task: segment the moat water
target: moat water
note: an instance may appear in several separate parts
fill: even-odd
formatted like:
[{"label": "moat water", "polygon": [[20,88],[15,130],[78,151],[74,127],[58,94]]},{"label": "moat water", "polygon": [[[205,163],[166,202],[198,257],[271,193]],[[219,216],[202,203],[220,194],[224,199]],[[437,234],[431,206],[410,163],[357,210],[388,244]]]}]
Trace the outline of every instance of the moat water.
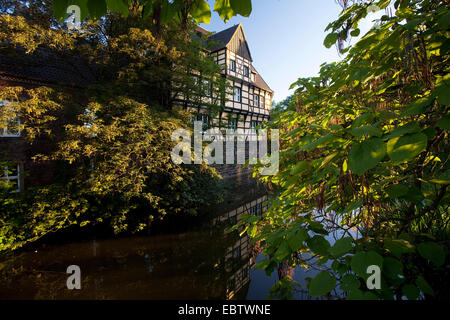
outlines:
[{"label": "moat water", "polygon": [[[264,271],[252,269],[255,263],[264,258],[259,250],[245,234],[241,238],[237,232],[227,233],[226,231],[239,220],[242,214],[263,214],[268,208],[268,196],[264,186],[249,177],[242,178],[231,181],[231,191],[225,203],[206,209],[204,213],[185,222],[164,226],[164,231],[140,236],[105,239],[92,239],[39,245],[7,257],[0,257],[0,299],[198,299],[266,299],[269,295],[271,287],[278,281],[282,270],[275,270],[269,277]],[[66,282],[69,275],[66,271],[69,265],[78,265],[81,271],[81,290],[67,290]],[[297,268],[289,271],[295,280],[302,285],[306,285],[306,279],[320,272],[313,268],[308,270]],[[293,298],[302,299],[310,299],[304,290],[296,290]]]}]

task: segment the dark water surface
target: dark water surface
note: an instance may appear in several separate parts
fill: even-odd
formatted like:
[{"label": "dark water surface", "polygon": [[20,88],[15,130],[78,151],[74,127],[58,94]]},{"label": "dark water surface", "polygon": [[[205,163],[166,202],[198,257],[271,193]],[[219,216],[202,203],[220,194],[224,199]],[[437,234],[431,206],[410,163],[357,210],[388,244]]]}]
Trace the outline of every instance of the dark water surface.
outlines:
[{"label": "dark water surface", "polygon": [[[278,279],[281,270],[275,271],[271,276],[267,276],[264,271],[252,270],[253,265],[263,257],[247,236],[240,237],[237,233],[226,233],[226,230],[237,222],[242,214],[261,214],[267,210],[267,193],[263,185],[257,183],[250,178],[241,178],[230,182],[231,188],[228,201],[212,208],[207,208],[201,217],[191,218],[189,223],[182,222],[175,226],[164,227],[169,231],[141,236],[106,239],[81,240],[70,243],[40,245],[35,248],[22,251],[6,258],[0,258],[0,299],[266,299],[272,286]],[[81,270],[81,290],[67,290],[66,281],[69,276],[66,272],[68,265],[78,265]],[[297,282],[306,285],[305,278],[314,276],[318,271],[297,268],[289,271]],[[309,298],[304,292],[295,292],[295,298],[302,299]]]}]

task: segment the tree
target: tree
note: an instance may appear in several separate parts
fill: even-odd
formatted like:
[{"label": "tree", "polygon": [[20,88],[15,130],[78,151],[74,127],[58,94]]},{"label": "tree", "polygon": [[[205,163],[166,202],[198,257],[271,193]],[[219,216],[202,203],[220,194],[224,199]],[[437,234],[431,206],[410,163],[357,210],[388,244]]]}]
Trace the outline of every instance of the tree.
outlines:
[{"label": "tree", "polygon": [[[0,109],[0,119],[20,117],[23,136],[35,165],[49,165],[54,173],[51,184],[29,186],[25,193],[0,192],[0,218],[2,227],[0,233],[0,250],[11,250],[72,225],[82,226],[108,222],[116,233],[124,231],[137,232],[150,225],[151,221],[162,218],[167,214],[187,213],[194,214],[203,205],[221,200],[221,189],[217,173],[207,166],[183,167],[172,163],[170,153],[175,143],[171,141],[172,130],[189,127],[190,115],[174,107],[181,104],[177,97],[189,97],[190,103],[198,105],[208,88],[198,86],[192,76],[193,72],[211,84],[216,97],[209,106],[212,112],[217,112],[221,105],[219,97],[224,80],[218,76],[220,69],[204,52],[198,41],[179,35],[179,26],[169,23],[161,30],[161,39],[157,39],[150,30],[151,24],[141,19],[142,12],[134,9],[126,18],[111,12],[97,22],[86,21],[81,30],[72,32],[63,27],[53,28],[43,21],[36,20],[15,11],[19,6],[2,7],[4,14],[0,16],[0,40],[3,44],[1,54],[23,57],[44,57],[49,65],[73,65],[89,74],[88,81],[76,87],[44,86],[32,89],[18,86],[1,88],[0,99],[12,101],[11,107]],[[34,2],[35,10],[41,9],[42,16],[46,16],[48,7],[40,2]],[[0,161],[13,160],[7,152],[1,155]],[[0,131],[5,126],[1,120]]]},{"label": "tree", "polygon": [[[446,35],[450,21],[447,1],[425,0],[421,1],[392,1],[396,10],[395,15],[382,17],[382,26],[372,29],[352,47],[345,49],[348,53],[341,63],[323,64],[318,77],[300,79],[291,86],[296,89],[296,108],[288,108],[268,126],[282,129],[280,171],[276,176],[261,178],[275,188],[270,208],[262,218],[252,217],[243,220],[249,234],[260,243],[267,258],[256,265],[270,274],[279,263],[287,261],[290,266],[300,265],[306,267],[316,264],[326,269],[310,282],[309,293],[314,296],[323,296],[338,287],[348,299],[399,299],[404,296],[411,299],[448,296],[448,258],[450,225],[448,185],[450,181],[449,158],[449,94],[448,53],[449,41]],[[367,13],[368,6],[374,4],[381,8],[387,7],[391,1],[384,0],[365,4],[356,3],[344,10],[338,20],[328,25],[332,35],[346,25],[356,29],[360,21]],[[365,284],[368,278],[367,267],[377,265],[382,271],[381,290],[369,290]],[[283,279],[275,286],[286,296],[282,290],[293,283]],[[329,35],[324,42],[330,47],[339,37]],[[330,242],[326,236],[338,235],[337,240]],[[312,260],[307,258],[306,252],[312,254]]]},{"label": "tree", "polygon": [[[146,0],[97,0],[93,1],[81,0],[54,0],[52,5],[55,16],[60,21],[68,17],[67,9],[69,5],[73,4],[79,6],[81,10],[81,21],[89,16],[91,19],[96,20],[106,15],[107,11],[119,13],[126,17],[132,12],[136,10],[140,11],[142,19],[152,21],[157,39],[160,39],[161,31],[162,26],[172,21],[178,22],[182,30],[187,31],[189,22],[194,19],[196,23],[209,23],[211,18],[211,8],[206,0],[158,0],[154,1]],[[215,0],[214,9],[226,23],[231,17],[239,14],[248,17],[252,10],[251,0]]]}]

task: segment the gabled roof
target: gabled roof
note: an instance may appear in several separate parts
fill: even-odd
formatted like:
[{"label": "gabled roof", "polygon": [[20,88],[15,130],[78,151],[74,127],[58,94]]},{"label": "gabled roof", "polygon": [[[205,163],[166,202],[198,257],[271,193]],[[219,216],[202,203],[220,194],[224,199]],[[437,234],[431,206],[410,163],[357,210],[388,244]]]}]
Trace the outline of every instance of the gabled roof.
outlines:
[{"label": "gabled roof", "polygon": [[196,25],[195,28],[195,32],[205,35],[210,36],[208,35],[212,35],[210,34],[212,33],[198,25]]},{"label": "gabled roof", "polygon": [[[253,61],[250,52],[243,28],[241,24],[238,24],[219,32],[213,34],[209,36],[207,41],[213,44],[212,48],[209,48],[210,52],[214,52],[226,48],[252,61]],[[251,82],[256,86],[269,92],[273,93],[273,91],[267,84],[255,68],[251,64],[251,72],[255,74],[255,79]],[[200,27],[196,28],[196,32],[201,34],[208,35],[208,31],[203,28]]]},{"label": "gabled roof", "polygon": [[208,42],[213,43],[213,48],[210,48],[211,52],[217,51],[224,48],[227,48],[236,53],[253,62],[249,48],[242,25],[243,24],[239,24],[231,27],[222,31],[209,36]]},{"label": "gabled roof", "polygon": [[255,73],[255,80],[253,81],[254,85],[260,88],[270,92],[273,93],[273,91],[264,80],[253,66],[252,64],[251,67],[251,72]]},{"label": "gabled roof", "polygon": [[232,38],[236,31],[239,26],[240,25],[235,25],[231,27],[222,31],[216,33],[210,36],[208,39],[209,42],[214,42],[215,46],[211,49],[212,52],[225,48]]}]

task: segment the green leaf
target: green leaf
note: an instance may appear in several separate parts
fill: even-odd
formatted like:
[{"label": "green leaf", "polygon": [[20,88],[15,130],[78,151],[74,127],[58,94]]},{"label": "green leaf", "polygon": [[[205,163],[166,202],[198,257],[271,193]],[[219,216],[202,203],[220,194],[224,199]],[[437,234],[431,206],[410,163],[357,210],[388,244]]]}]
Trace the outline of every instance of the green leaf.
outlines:
[{"label": "green leaf", "polygon": [[421,114],[425,112],[431,106],[434,101],[434,96],[429,96],[417,100],[414,102],[408,105],[405,110],[402,114],[402,116],[407,116]]},{"label": "green leaf", "polygon": [[369,124],[374,119],[374,115],[371,113],[369,111],[358,116],[352,123],[352,127],[359,127],[365,124]]},{"label": "green leaf", "polygon": [[227,22],[235,13],[231,7],[230,2],[230,0],[216,0],[215,2],[214,11],[215,11],[219,14],[220,18],[224,20],[224,22]]},{"label": "green leaf", "polygon": [[430,261],[438,267],[442,266],[444,264],[445,260],[445,252],[443,248],[437,244],[433,242],[426,242],[424,243],[420,243],[418,246],[418,252],[419,252],[421,256]]},{"label": "green leaf", "polygon": [[257,225],[253,224],[252,225],[251,224],[247,230],[247,234],[252,238],[254,238],[257,232]]},{"label": "green leaf", "polygon": [[372,265],[376,265],[382,269],[383,262],[383,258],[377,253],[373,251],[369,251],[367,252],[359,252],[355,254],[352,258],[351,262],[351,266],[352,270],[362,278],[367,279],[368,275],[367,272],[367,268]]},{"label": "green leaf", "polygon": [[295,175],[308,169],[309,167],[309,162],[307,161],[299,161],[291,171],[290,173],[291,175]]},{"label": "green leaf", "polygon": [[387,152],[391,160],[396,164],[404,162],[412,159],[418,155],[426,149],[428,140],[426,135],[422,133],[417,133],[415,134],[410,134],[395,138],[391,139],[387,142]]},{"label": "green leaf", "polygon": [[106,0],[107,7],[111,12],[115,12],[120,13],[126,17],[127,17],[129,13],[128,2],[129,1],[121,0]]},{"label": "green leaf", "polygon": [[390,198],[394,199],[395,198],[399,198],[403,196],[408,193],[409,189],[410,188],[406,185],[402,184],[395,184],[388,186],[385,190],[388,194]]},{"label": "green leaf", "polygon": [[381,139],[377,138],[371,138],[361,143],[356,145],[350,150],[349,155],[349,169],[356,174],[360,176],[368,170],[373,168],[383,159],[386,154],[386,145]]},{"label": "green leaf", "polygon": [[399,258],[402,254],[407,253],[411,253],[415,251],[415,250],[414,246],[409,243],[408,241],[401,239],[393,239],[395,240],[387,239],[389,240],[384,240],[384,247],[390,251],[393,255]]},{"label": "green leaf", "polygon": [[274,255],[274,256],[279,262],[283,261],[290,255],[291,251],[287,243],[283,241],[276,251]]},{"label": "green leaf", "polygon": [[292,251],[296,251],[300,249],[303,245],[303,241],[304,241],[308,238],[308,234],[306,230],[304,229],[300,229],[295,232],[292,232],[287,235],[287,239],[289,246]]},{"label": "green leaf", "polygon": [[94,21],[99,19],[106,14],[107,10],[107,6],[105,0],[88,0],[87,4],[88,10],[89,8],[89,13],[91,17]]},{"label": "green leaf", "polygon": [[329,232],[325,230],[323,224],[319,222],[315,221],[310,221],[309,224],[309,230],[310,230],[316,233],[327,235],[328,233]]},{"label": "green leaf", "polygon": [[450,184],[450,179],[448,178],[440,178],[436,179],[433,179],[429,180],[429,182],[437,184]]},{"label": "green leaf", "polygon": [[415,286],[408,284],[406,284],[402,289],[403,294],[409,299],[407,300],[417,300],[420,294],[420,290]]},{"label": "green leaf", "polygon": [[428,294],[429,295],[434,296],[434,291],[428,283],[422,276],[418,276],[418,277],[415,282],[416,284],[424,294]]},{"label": "green leaf", "polygon": [[380,129],[373,126],[364,126],[362,127],[349,129],[351,130],[349,131],[352,135],[356,137],[371,136],[381,137],[383,133]]},{"label": "green leaf", "polygon": [[339,257],[347,253],[352,249],[352,245],[353,241],[351,237],[347,237],[337,240],[335,243],[329,250],[330,254],[334,256],[335,257]]},{"label": "green leaf", "polygon": [[411,122],[404,125],[395,129],[385,137],[388,139],[390,139],[398,137],[402,135],[412,133],[416,133],[420,131],[420,128],[417,122]]},{"label": "green leaf", "polygon": [[350,33],[352,37],[358,37],[360,33],[360,29],[358,28],[353,30],[350,32]]},{"label": "green leaf", "polygon": [[211,9],[208,3],[204,0],[197,0],[193,5],[192,10],[191,8],[191,13],[193,17],[196,21],[198,23],[204,23],[209,24],[211,19]]},{"label": "green leaf", "polygon": [[439,103],[443,105],[449,106],[450,104],[450,87],[443,83],[436,88],[434,92],[437,96]]},{"label": "green leaf", "polygon": [[147,3],[144,7],[142,16],[144,20],[148,18],[149,16],[153,14],[153,5],[150,1],[150,3]]},{"label": "green leaf", "polygon": [[163,4],[161,8],[161,24],[166,24],[170,22],[173,18],[177,17],[177,11],[174,4],[171,3],[166,1],[163,1]]},{"label": "green leaf", "polygon": [[450,25],[450,12],[447,11],[439,20],[438,23],[439,27],[443,30],[447,30]]},{"label": "green leaf", "polygon": [[336,284],[336,279],[332,276],[328,272],[324,271],[320,273],[313,279],[312,278],[309,288],[309,294],[314,297],[323,296],[329,293],[329,292],[335,288]]},{"label": "green leaf", "polygon": [[450,115],[446,115],[438,121],[437,121],[436,125],[441,128],[445,130],[450,130]]},{"label": "green leaf", "polygon": [[317,148],[319,148],[323,147],[335,139],[335,136],[332,134],[328,134],[324,136],[304,146],[299,150],[301,151],[305,150],[307,151],[311,151]]},{"label": "green leaf", "polygon": [[340,284],[340,289],[344,291],[351,291],[359,288],[360,286],[360,282],[358,278],[354,275],[352,274],[346,274],[342,279],[341,286]]},{"label": "green leaf", "polygon": [[62,22],[64,18],[68,15],[66,11],[67,11],[68,5],[68,0],[53,0],[52,3],[52,8],[56,19],[60,22]]},{"label": "green leaf", "polygon": [[265,270],[269,265],[271,261],[269,260],[271,259],[266,259],[262,260],[256,263],[254,267],[255,270]]},{"label": "green leaf", "polygon": [[371,292],[365,292],[358,289],[353,289],[355,290],[350,291],[346,299],[349,300],[377,300],[378,298],[376,295]]},{"label": "green leaf", "polygon": [[230,0],[230,5],[233,10],[235,12],[235,16],[237,14],[243,15],[241,16],[247,17],[251,14],[252,10],[252,4],[251,0]]},{"label": "green leaf", "polygon": [[394,258],[388,257],[383,259],[383,273],[389,277],[393,279],[398,279],[399,277],[398,276],[403,274],[403,266],[401,262]]},{"label": "green leaf", "polygon": [[322,236],[316,235],[315,236],[307,240],[308,247],[315,253],[324,256],[326,256],[330,247],[330,243]]},{"label": "green leaf", "polygon": [[422,202],[424,200],[424,196],[422,192],[419,188],[417,188],[414,186],[410,186],[408,193],[407,193],[401,197],[409,201],[417,204]]},{"label": "green leaf", "polygon": [[327,35],[323,43],[326,48],[331,48],[332,45],[335,44],[338,39],[338,34],[336,33],[331,33]]}]

